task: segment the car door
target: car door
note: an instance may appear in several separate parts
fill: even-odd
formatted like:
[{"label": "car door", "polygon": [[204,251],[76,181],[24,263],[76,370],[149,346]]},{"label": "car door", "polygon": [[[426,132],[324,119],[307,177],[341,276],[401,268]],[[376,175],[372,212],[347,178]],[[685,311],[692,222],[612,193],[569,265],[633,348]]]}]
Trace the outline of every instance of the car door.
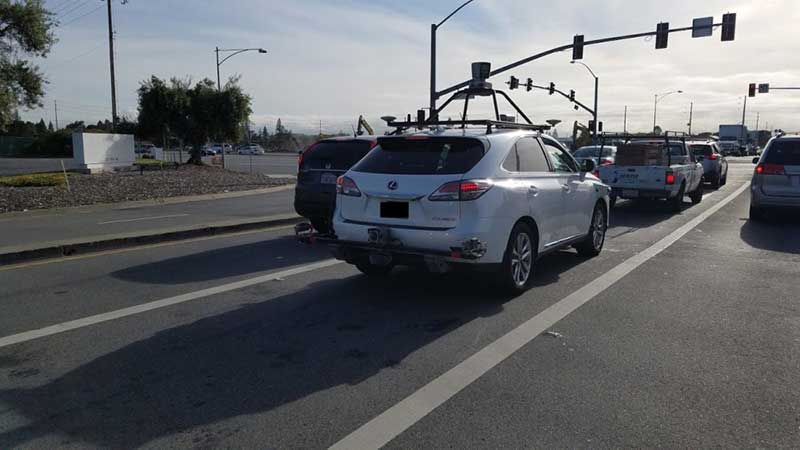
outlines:
[{"label": "car door", "polygon": [[554,171],[557,175],[562,190],[563,208],[563,220],[564,238],[571,238],[584,235],[588,232],[592,214],[594,210],[594,187],[569,153],[558,144],[544,137],[542,141]]},{"label": "car door", "polygon": [[539,249],[542,250],[566,237],[562,224],[564,212],[562,184],[559,179],[559,175],[553,172],[540,143],[533,135],[519,139],[502,165],[505,170],[512,173],[515,183],[520,183],[522,188],[527,194],[528,209],[530,216],[534,218],[539,227],[540,239]]}]

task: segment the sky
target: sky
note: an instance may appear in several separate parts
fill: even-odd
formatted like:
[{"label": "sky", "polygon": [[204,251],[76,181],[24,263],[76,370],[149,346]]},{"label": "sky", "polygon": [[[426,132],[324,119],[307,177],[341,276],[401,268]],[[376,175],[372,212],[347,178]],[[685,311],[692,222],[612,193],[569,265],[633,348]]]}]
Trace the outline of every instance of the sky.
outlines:
[{"label": "sky", "polygon": [[[118,116],[137,117],[136,88],[149,76],[216,79],[214,48],[266,48],[267,54],[243,53],[221,65],[222,77],[241,76],[240,83],[253,100],[252,126],[274,128],[277,119],[297,133],[348,131],[362,113],[379,130],[381,115],[404,116],[428,105],[430,28],[461,4],[463,0],[127,0],[113,0]],[[468,80],[472,61],[488,61],[496,68],[550,48],[571,43],[574,35],[583,34],[587,40],[655,30],[657,22],[669,22],[672,28],[690,26],[693,18],[713,16],[718,23],[725,12],[737,12],[736,41],[721,42],[718,28],[712,37],[693,39],[690,33],[672,33],[667,49],[655,50],[653,39],[637,39],[586,47],[583,61],[599,76],[599,115],[606,131],[622,131],[626,106],[628,131],[652,130],[654,94],[678,90],[685,92],[664,97],[658,104],[658,123],[663,129],[685,131],[693,102],[693,131],[716,131],[719,124],[740,123],[748,82],[800,86],[800,41],[797,37],[800,12],[796,0],[657,0],[578,0],[559,2],[532,0],[476,0],[438,29],[437,90]],[[55,121],[54,101],[58,102],[59,125],[78,120],[93,122],[111,117],[106,4],[98,0],[45,0],[62,24],[55,30],[59,41],[47,58],[35,60],[48,78],[44,108],[22,112],[23,119]],[[570,64],[571,52],[562,52],[543,58],[488,80],[503,90],[510,75],[544,86],[554,81],[560,90],[575,90],[577,99],[591,106],[595,81],[584,67]],[[746,124],[799,131],[800,91],[775,92],[748,99]],[[522,89],[509,94],[537,124],[550,119],[563,120],[557,131],[569,135],[574,121],[587,122],[590,116],[560,97]],[[489,113],[488,104],[478,103],[470,118]],[[443,111],[442,116],[457,117],[460,103]],[[511,108],[501,105],[501,112],[512,113]]]}]

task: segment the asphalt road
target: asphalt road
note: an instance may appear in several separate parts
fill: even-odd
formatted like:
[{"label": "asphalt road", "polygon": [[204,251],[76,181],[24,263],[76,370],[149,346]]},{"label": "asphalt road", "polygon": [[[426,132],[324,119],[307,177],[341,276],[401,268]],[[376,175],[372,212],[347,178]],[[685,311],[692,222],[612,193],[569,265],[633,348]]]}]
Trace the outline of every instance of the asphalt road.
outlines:
[{"label": "asphalt road", "polygon": [[0,215],[0,249],[17,246],[36,246],[48,242],[58,242],[77,239],[82,240],[127,233],[148,233],[175,227],[189,227],[228,221],[249,220],[271,215],[294,214],[294,185],[279,188],[274,192],[236,197],[167,204],[103,206],[95,206],[15,213]]},{"label": "asphalt road", "polygon": [[[597,259],[579,258],[574,251],[562,251],[538,262],[534,289],[516,298],[498,298],[481,278],[399,271],[386,280],[369,280],[345,264],[331,262],[324,249],[295,243],[286,228],[106,253],[67,260],[0,269],[0,427],[0,448],[109,447],[182,448],[322,448],[337,444],[388,442],[389,448],[796,447],[800,444],[800,304],[796,302],[800,259],[800,221],[789,218],[767,225],[747,221],[749,165],[735,164],[728,185],[676,216],[661,206],[621,201],[614,211],[606,249]],[[543,323],[551,334],[529,333]]]}]

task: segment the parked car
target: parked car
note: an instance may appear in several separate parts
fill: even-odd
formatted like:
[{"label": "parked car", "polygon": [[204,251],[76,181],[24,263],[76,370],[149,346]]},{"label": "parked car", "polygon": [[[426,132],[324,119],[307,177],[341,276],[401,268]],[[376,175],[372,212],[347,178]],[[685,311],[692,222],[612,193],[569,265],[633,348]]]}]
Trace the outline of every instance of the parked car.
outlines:
[{"label": "parked car", "polygon": [[146,143],[142,144],[138,144],[134,150],[135,154],[138,158],[147,159],[153,159],[156,157],[157,149],[153,144]]},{"label": "parked car", "polygon": [[774,209],[784,209],[800,213],[800,135],[781,135],[771,139],[765,148],[761,156],[753,159],[756,166],[752,179],[751,188],[750,218],[757,221],[765,219],[767,211]]},{"label": "parked car", "polygon": [[615,159],[618,147],[606,145],[602,146],[598,145],[580,147],[573,155],[579,164],[583,164],[583,161],[590,159],[594,160],[598,166],[610,165],[615,163]]},{"label": "parked car", "polygon": [[247,144],[239,147],[237,153],[241,155],[263,155],[266,153],[264,149],[260,145],[256,144]]},{"label": "parked car", "polygon": [[223,150],[222,145],[218,144],[211,144],[205,146],[201,151],[202,156],[210,156],[221,155]]},{"label": "parked car", "polygon": [[328,233],[331,229],[331,220],[336,202],[336,186],[337,178],[344,173],[354,164],[364,157],[374,145],[376,137],[364,135],[356,137],[326,139],[316,142],[300,153],[298,161],[298,174],[295,195],[294,206],[297,213],[302,216],[308,218],[314,228],[321,233]]},{"label": "parked car", "polygon": [[581,255],[592,256],[599,254],[603,248],[609,215],[609,188],[592,175],[595,164],[589,160],[582,168],[555,139],[535,131],[499,130],[488,135],[485,128],[467,130],[428,131],[404,136],[380,137],[374,150],[337,180],[337,204],[333,222],[337,239],[331,247],[335,256],[352,264],[367,275],[386,275],[396,265],[424,266],[435,273],[467,268],[492,272],[503,288],[516,294],[531,287],[536,260],[543,255],[568,246],[575,246]]},{"label": "parked car", "polygon": [[728,167],[728,162],[726,156],[722,155],[717,143],[712,141],[705,142],[692,142],[688,143],[691,150],[694,156],[703,166],[703,181],[711,183],[713,187],[717,189],[727,183]]},{"label": "parked car", "polygon": [[626,146],[618,148],[616,164],[599,167],[600,178],[612,188],[611,205],[613,206],[618,198],[631,199],[666,199],[674,212],[682,211],[684,197],[688,194],[693,204],[701,203],[703,193],[703,167],[689,150],[685,142],[678,140],[670,140],[668,145],[664,139],[656,140],[635,140],[630,144],[647,147],[651,147],[658,156],[654,165],[645,159],[635,165],[629,165],[622,159],[621,152],[634,148]]}]

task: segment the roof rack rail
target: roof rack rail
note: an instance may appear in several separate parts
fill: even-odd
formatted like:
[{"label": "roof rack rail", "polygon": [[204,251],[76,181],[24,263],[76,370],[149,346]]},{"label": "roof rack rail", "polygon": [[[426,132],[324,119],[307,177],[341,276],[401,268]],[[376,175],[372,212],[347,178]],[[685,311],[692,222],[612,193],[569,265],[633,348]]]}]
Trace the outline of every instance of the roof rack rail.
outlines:
[{"label": "roof rack rail", "polygon": [[466,126],[487,126],[487,134],[491,134],[493,126],[496,129],[514,129],[538,131],[545,131],[551,128],[549,125],[541,125],[512,122],[487,119],[483,120],[444,120],[417,122],[397,122],[393,121],[387,123],[388,126],[400,129],[434,127],[447,126],[454,127],[459,126],[463,128]]}]

